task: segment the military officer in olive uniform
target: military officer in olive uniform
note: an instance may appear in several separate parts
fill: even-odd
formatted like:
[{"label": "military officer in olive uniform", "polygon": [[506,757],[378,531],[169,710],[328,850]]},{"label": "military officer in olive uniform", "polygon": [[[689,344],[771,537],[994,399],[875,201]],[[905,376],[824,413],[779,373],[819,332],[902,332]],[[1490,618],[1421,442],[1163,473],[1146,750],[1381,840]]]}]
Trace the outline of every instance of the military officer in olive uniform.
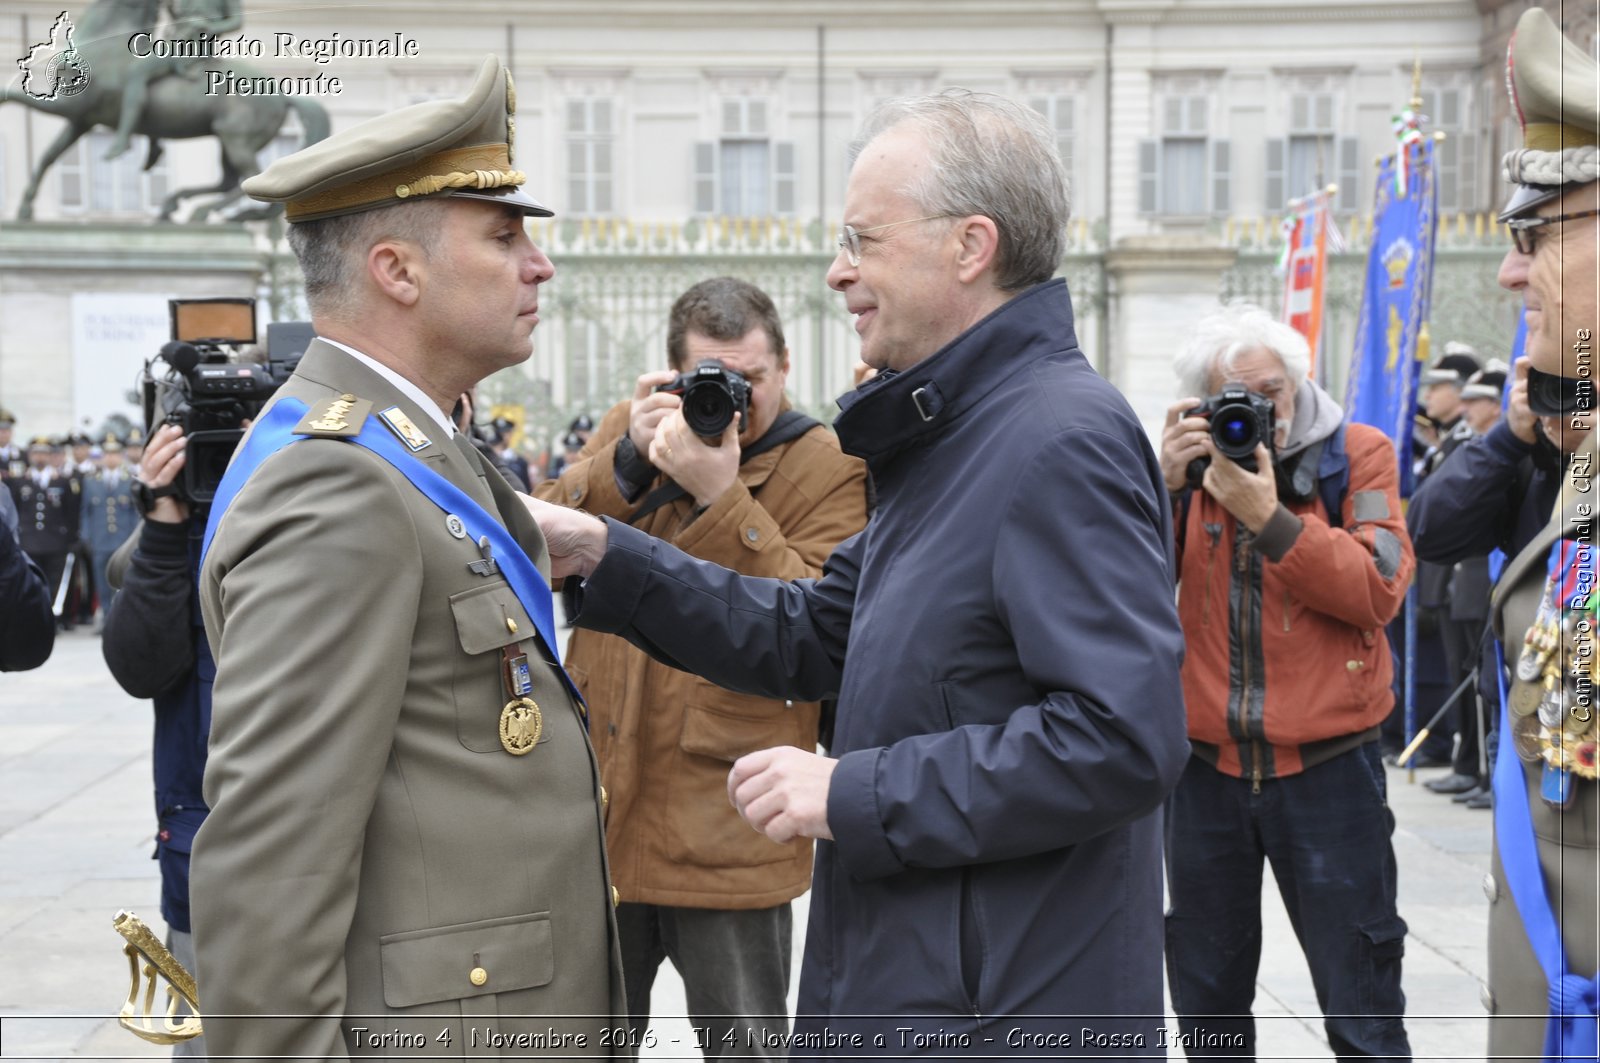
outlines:
[{"label": "military officer in olive uniform", "polygon": [[111,556],[130,536],[139,519],[133,497],[133,479],[123,465],[123,445],[111,436],[102,445],[102,462],[100,468],[83,482],[81,526],[81,542],[91,558],[93,585],[101,596],[100,607],[102,617],[108,612],[116,592],[106,581],[106,566]]},{"label": "military officer in olive uniform", "polygon": [[212,812],[198,832],[191,867],[191,910],[208,1048],[215,1056],[278,1057],[546,1055],[559,1058],[626,1056],[626,1011],[601,822],[603,797],[581,707],[552,659],[548,586],[545,541],[514,492],[448,419],[455,400],[484,377],[529,358],[541,287],[555,269],[528,237],[525,216],[552,214],[518,187],[526,178],[511,166],[511,78],[494,57],[484,59],[467,98],[424,102],[360,124],[277,162],[243,186],[257,199],[284,203],[318,338],[243,440],[213,505],[199,587],[208,639],[217,661],[205,796]]},{"label": "military officer in olive uniform", "polygon": [[[1595,445],[1593,432],[1575,453],[1548,525],[1504,568],[1490,605],[1512,676],[1494,773],[1495,846],[1492,871],[1484,886],[1491,899],[1487,1004],[1490,1011],[1489,1055],[1495,1059],[1596,1058],[1597,908],[1600,904],[1597,835],[1600,813],[1594,696],[1595,644]],[[1505,176],[1518,187],[1500,218],[1511,226],[1514,244],[1500,267],[1500,284],[1523,295],[1528,324],[1529,400],[1534,414],[1560,415],[1569,431],[1592,415],[1600,274],[1600,160],[1594,147],[1600,134],[1600,73],[1589,54],[1567,41],[1544,10],[1533,8],[1520,17],[1508,53],[1508,83],[1525,144],[1505,157]]]}]

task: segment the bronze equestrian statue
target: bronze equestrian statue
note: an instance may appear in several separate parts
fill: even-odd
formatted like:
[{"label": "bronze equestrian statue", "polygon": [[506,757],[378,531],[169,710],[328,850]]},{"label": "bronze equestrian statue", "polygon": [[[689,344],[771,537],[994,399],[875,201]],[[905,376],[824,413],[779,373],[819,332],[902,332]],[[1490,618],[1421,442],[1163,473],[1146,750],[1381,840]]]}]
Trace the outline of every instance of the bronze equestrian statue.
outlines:
[{"label": "bronze equestrian statue", "polygon": [[[256,154],[276,136],[292,109],[300,118],[304,145],[326,138],[331,126],[325,109],[313,99],[277,94],[251,95],[206,95],[202,89],[208,70],[233,71],[241,77],[261,77],[261,72],[233,59],[156,60],[134,56],[127,45],[132,34],[155,28],[161,0],[95,0],[74,23],[73,42],[88,76],[80,91],[45,100],[13,89],[0,90],[0,102],[15,101],[66,120],[67,125],[45,151],[26,186],[18,209],[17,220],[32,220],[34,201],[44,174],[75,142],[98,125],[118,131],[109,158],[126,149],[126,137],[135,133],[148,137],[147,170],[161,157],[163,140],[215,136],[220,144],[222,177],[216,185],[176,189],[164,199],[158,219],[168,221],[184,199],[214,192],[218,197],[196,207],[188,220],[198,222],[241,197],[240,182],[260,171]],[[194,39],[200,29],[214,36],[238,27],[239,18],[236,0],[170,0],[173,17],[168,39]],[[235,214],[234,220],[265,219],[278,211],[274,208],[259,208]]]}]

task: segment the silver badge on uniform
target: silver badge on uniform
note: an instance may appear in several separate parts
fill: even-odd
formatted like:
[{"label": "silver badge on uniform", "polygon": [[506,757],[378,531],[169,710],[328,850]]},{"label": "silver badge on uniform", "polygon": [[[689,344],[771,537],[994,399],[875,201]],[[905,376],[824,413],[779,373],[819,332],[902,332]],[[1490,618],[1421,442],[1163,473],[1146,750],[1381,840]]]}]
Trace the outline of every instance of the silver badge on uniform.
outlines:
[{"label": "silver badge on uniform", "polygon": [[460,517],[454,514],[448,514],[445,521],[446,529],[452,537],[459,539],[463,539],[467,537],[467,532],[464,524]]}]

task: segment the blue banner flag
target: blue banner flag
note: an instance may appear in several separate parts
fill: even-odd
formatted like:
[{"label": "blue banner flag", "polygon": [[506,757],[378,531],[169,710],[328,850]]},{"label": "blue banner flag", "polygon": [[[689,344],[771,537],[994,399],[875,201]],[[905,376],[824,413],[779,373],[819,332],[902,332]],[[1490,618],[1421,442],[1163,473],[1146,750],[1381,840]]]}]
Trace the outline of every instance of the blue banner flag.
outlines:
[{"label": "blue banner flag", "polygon": [[1373,232],[1345,404],[1351,421],[1377,427],[1395,442],[1400,478],[1400,494],[1407,498],[1413,490],[1410,455],[1418,376],[1418,341],[1429,310],[1437,217],[1432,139],[1426,139],[1410,148],[1406,196],[1396,194],[1395,157],[1385,158],[1377,176]]}]

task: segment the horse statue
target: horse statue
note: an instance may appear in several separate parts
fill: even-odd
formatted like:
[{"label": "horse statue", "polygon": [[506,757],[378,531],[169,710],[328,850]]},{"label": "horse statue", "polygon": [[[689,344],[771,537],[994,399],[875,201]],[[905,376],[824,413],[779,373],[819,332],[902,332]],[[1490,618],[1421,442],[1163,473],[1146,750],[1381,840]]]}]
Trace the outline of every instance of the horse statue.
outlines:
[{"label": "horse statue", "polygon": [[[240,78],[264,76],[262,72],[233,59],[199,58],[190,61],[183,73],[167,73],[152,80],[132,131],[148,137],[147,171],[161,157],[163,140],[215,136],[220,143],[222,176],[215,185],[177,189],[164,198],[158,219],[169,222],[183,199],[214,193],[217,198],[197,206],[187,220],[197,223],[242,197],[241,182],[260,171],[256,154],[275,138],[292,109],[300,118],[304,146],[326,138],[331,128],[326,110],[314,100],[279,94],[245,95],[206,95],[201,89],[209,70],[232,71]],[[131,35],[155,28],[161,0],[95,0],[73,24],[74,55],[62,53],[69,60],[51,73],[64,89],[44,98],[15,89],[0,90],[0,103],[14,101],[66,120],[67,125],[43,153],[24,191],[17,215],[18,220],[32,220],[34,201],[45,173],[68,149],[97,125],[118,129],[130,67],[139,60],[128,47]],[[279,204],[236,213],[233,220],[261,220],[282,211]]]}]

